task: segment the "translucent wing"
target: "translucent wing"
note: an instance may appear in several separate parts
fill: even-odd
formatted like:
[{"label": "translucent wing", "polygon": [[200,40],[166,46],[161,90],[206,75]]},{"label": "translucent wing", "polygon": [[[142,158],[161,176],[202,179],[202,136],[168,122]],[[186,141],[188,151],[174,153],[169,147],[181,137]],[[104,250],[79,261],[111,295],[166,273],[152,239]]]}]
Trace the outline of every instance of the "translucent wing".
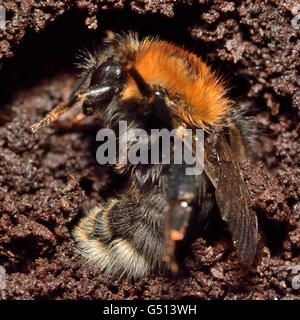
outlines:
[{"label": "translucent wing", "polygon": [[255,213],[250,207],[251,201],[249,191],[241,175],[239,167],[231,149],[227,142],[225,136],[222,132],[218,138],[216,145],[219,163],[217,170],[216,203],[217,201],[221,216],[227,223],[232,236],[233,242],[236,248],[239,261],[244,265],[250,265],[253,261],[256,253],[258,238],[258,232],[257,217]]}]

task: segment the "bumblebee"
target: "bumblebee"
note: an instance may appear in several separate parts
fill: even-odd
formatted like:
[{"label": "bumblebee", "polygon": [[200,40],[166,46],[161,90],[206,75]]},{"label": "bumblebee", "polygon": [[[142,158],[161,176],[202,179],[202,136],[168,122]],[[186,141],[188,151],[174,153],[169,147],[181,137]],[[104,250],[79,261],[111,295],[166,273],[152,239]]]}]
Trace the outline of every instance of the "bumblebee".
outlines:
[{"label": "bumblebee", "polygon": [[[118,174],[127,177],[127,185],[119,196],[97,206],[83,218],[73,232],[78,247],[85,257],[107,275],[132,278],[140,278],[151,270],[162,270],[167,264],[173,273],[179,272],[175,251],[191,225],[196,219],[201,225],[216,206],[223,220],[227,223],[240,263],[247,266],[252,264],[256,253],[258,238],[258,228],[256,215],[250,206],[251,201],[249,191],[240,173],[239,162],[247,155],[247,128],[231,100],[227,98],[227,88],[225,83],[196,55],[168,42],[149,37],[139,40],[135,32],[116,36],[105,42],[102,48],[94,53],[85,53],[83,64],[83,73],[66,102],[59,105],[43,119],[30,127],[33,132],[51,123],[78,102],[83,104],[81,109],[83,116],[89,116],[98,111],[106,127],[114,131],[119,142],[123,139],[123,133],[119,132],[118,125],[120,121],[127,121],[129,128],[142,128],[148,132],[152,129],[175,129],[179,138],[189,129],[205,129],[204,158],[203,172],[198,175],[186,175],[187,162],[180,163],[127,164],[118,160],[114,167]],[[171,149],[171,159],[175,156],[176,148],[175,143]],[[194,133],[190,150],[195,154]],[[123,152],[116,155],[119,160],[123,157]]]}]

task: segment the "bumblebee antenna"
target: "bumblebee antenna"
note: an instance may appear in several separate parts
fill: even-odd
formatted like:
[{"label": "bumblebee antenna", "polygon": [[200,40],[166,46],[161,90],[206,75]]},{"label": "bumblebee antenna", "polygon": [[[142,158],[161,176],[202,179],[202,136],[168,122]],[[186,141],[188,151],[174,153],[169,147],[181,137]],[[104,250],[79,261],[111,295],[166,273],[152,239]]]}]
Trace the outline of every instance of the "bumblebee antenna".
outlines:
[{"label": "bumblebee antenna", "polygon": [[83,74],[83,76],[79,79],[74,88],[69,96],[67,100],[67,104],[71,104],[72,102],[72,100],[78,91],[86,81],[91,74],[91,71],[87,71],[87,72]]},{"label": "bumblebee antenna", "polygon": [[74,88],[68,98],[67,101],[62,103],[57,106],[50,112],[40,121],[30,126],[29,130],[30,129],[32,133],[36,133],[39,129],[47,126],[58,119],[61,115],[67,111],[77,102],[81,100],[85,100],[85,97],[78,93],[79,90],[87,80],[91,73],[91,71],[88,71],[82,76],[76,84]]},{"label": "bumblebee antenna", "polygon": [[60,104],[56,107],[43,118],[43,119],[29,127],[32,133],[36,133],[39,129],[45,127],[49,125],[53,122],[57,120],[60,116],[61,115],[70,109],[76,102],[80,100],[84,100],[85,98],[84,96],[75,94],[69,101],[69,100]]}]

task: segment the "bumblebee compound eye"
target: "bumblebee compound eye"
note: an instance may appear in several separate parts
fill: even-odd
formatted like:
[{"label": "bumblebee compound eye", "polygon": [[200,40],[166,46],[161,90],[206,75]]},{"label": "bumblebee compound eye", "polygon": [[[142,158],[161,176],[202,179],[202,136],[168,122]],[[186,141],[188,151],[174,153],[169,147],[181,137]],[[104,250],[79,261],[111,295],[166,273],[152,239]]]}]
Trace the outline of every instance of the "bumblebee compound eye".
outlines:
[{"label": "bumblebee compound eye", "polygon": [[90,87],[78,94],[84,98],[84,102],[82,107],[82,111],[85,115],[89,116],[93,114],[98,107],[104,106],[108,105],[116,94],[121,91],[124,85],[126,77],[121,65],[109,58],[107,61],[99,65],[93,74],[90,83]]},{"label": "bumblebee compound eye", "polygon": [[121,65],[111,59],[108,59],[107,61],[99,65],[92,76],[90,85],[92,86],[96,86],[100,84],[102,84],[121,85],[125,79],[125,74]]}]

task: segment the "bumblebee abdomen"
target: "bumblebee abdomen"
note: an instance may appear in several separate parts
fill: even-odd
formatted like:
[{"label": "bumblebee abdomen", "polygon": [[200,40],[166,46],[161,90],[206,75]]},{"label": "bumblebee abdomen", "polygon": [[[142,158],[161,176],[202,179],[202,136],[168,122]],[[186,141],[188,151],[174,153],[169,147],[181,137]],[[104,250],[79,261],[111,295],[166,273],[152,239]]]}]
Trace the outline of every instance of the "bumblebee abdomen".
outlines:
[{"label": "bumblebee abdomen", "polygon": [[149,271],[155,269],[160,270],[162,266],[162,261],[164,253],[164,222],[165,216],[162,209],[167,206],[162,206],[163,199],[153,192],[143,196],[148,199],[141,199],[144,205],[132,199],[128,200],[129,194],[119,200],[111,200],[108,206],[99,205],[90,212],[87,217],[83,218],[80,223],[75,229],[73,233],[79,249],[81,250],[83,255],[105,273],[109,275],[115,275],[121,277],[125,276],[129,278],[140,278]]}]

